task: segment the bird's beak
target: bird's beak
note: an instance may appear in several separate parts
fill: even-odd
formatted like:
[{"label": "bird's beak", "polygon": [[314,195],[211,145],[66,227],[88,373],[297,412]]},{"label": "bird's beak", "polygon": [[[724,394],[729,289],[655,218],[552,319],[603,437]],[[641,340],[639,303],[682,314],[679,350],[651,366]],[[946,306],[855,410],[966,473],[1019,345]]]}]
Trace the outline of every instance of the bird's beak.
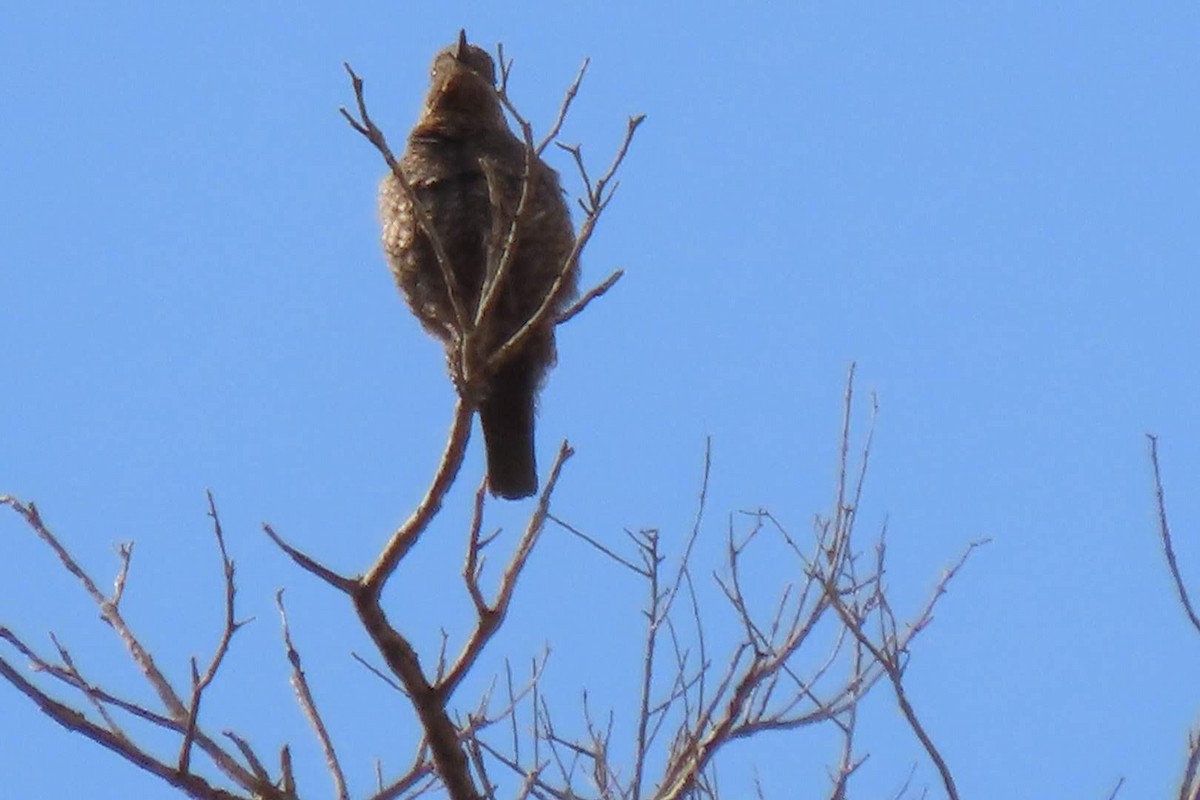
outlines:
[{"label": "bird's beak", "polygon": [[457,45],[454,55],[456,60],[462,61],[466,55],[468,43],[465,29],[460,29]]}]

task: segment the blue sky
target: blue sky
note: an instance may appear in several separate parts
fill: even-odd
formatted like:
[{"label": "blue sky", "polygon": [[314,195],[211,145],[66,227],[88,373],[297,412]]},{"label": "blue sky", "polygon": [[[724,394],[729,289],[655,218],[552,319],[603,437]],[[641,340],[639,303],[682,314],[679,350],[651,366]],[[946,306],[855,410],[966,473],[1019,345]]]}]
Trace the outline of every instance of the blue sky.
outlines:
[{"label": "blue sky", "polygon": [[[954,585],[909,666],[911,695],[968,797],[1103,797],[1124,776],[1123,797],[1161,797],[1174,787],[1200,700],[1194,689],[1200,644],[1179,610],[1157,545],[1145,432],[1158,433],[1182,565],[1200,587],[1196,342],[1200,244],[1200,12],[1192,4],[984,3],[881,7],[849,4],[591,3],[511,10],[498,4],[300,3],[80,5],[49,2],[0,10],[0,209],[0,336],[6,359],[0,401],[0,490],[38,501],[48,522],[107,583],[114,542],[137,539],[128,613],[175,677],[216,642],[220,577],[204,513],[204,489],[215,491],[239,570],[244,629],[210,705],[214,726],[246,730],[266,747],[293,740],[304,759],[317,756],[289,695],[271,594],[286,585],[297,637],[360,786],[369,780],[375,755],[399,768],[412,730],[404,706],[348,657],[364,645],[345,600],[296,571],[262,538],[262,520],[349,574],[363,567],[422,492],[449,423],[452,395],[439,350],[408,314],[382,261],[373,206],[381,159],[335,112],[352,100],[342,60],[365,77],[371,112],[397,144],[417,115],[431,55],[460,29],[516,57],[514,99],[544,129],[584,55],[593,65],[563,136],[603,166],[632,113],[648,114],[583,266],[589,282],[624,267],[625,280],[560,334],[560,363],[543,394],[538,447],[544,467],[564,436],[576,447],[554,510],[604,541],[623,542],[623,528],[658,527],[678,545],[690,524],[707,435],[714,443],[711,513],[699,557],[717,569],[727,514],[763,506],[800,532],[831,501],[841,398],[848,364],[881,404],[863,524],[890,527],[890,582],[903,609],[915,607],[969,540],[992,537]],[[525,659],[549,639],[565,709],[583,686],[620,709],[636,666],[638,586],[559,533],[540,550],[496,654]],[[0,620],[41,645],[52,628],[97,677],[136,694],[144,689],[87,601],[11,514],[1,517]],[[85,779],[94,798],[172,796],[156,783],[40,717],[21,696],[0,686],[0,773],[13,797],[70,797]],[[482,469],[476,440],[459,488],[389,601],[425,645],[466,613],[455,574],[468,498]],[[732,750],[723,766],[735,798],[754,767],[778,796],[821,789],[836,743],[812,731]],[[883,693],[864,722],[862,797],[894,793],[915,761],[917,786],[937,780]],[[519,526],[527,506],[493,506],[495,525]],[[327,788],[316,766],[302,775],[314,796]]]}]

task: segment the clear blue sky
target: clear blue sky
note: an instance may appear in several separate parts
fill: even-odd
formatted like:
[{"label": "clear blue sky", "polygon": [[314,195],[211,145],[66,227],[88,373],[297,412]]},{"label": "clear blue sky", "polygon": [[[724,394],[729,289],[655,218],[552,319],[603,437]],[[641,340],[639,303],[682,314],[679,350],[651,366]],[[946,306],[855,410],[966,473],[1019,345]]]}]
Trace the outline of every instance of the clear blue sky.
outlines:
[{"label": "clear blue sky", "polygon": [[[214,490],[240,570],[242,614],[258,620],[242,632],[209,707],[212,725],[246,731],[268,750],[290,739],[302,761],[317,755],[290,698],[271,594],[287,585],[295,635],[328,709],[357,786],[370,781],[374,756],[397,768],[409,756],[410,716],[347,652],[366,649],[346,601],[287,564],[257,530],[261,520],[348,573],[361,569],[419,496],[442,443],[453,399],[440,352],[406,312],[380,256],[373,198],[383,163],[335,112],[352,99],[341,61],[363,74],[373,114],[398,144],[417,115],[431,55],[460,29],[516,57],[514,98],[544,128],[584,55],[593,66],[563,137],[605,164],[629,113],[648,115],[584,266],[592,281],[621,266],[627,278],[560,336],[560,363],[543,395],[538,438],[543,466],[565,436],[576,446],[555,511],[614,544],[624,528],[655,526],[680,543],[692,514],[706,436],[713,436],[714,476],[701,573],[716,567],[727,513],[765,506],[799,532],[830,503],[843,379],[851,360],[882,405],[863,524],[890,527],[891,582],[902,608],[912,608],[970,539],[994,538],[963,573],[916,649],[909,673],[912,696],[970,798],[1104,797],[1122,775],[1125,798],[1163,797],[1177,782],[1187,730],[1200,713],[1200,642],[1177,606],[1156,539],[1144,432],[1159,433],[1182,562],[1200,587],[1200,373],[1196,365],[1200,192],[1200,13],[1193,4],[939,3],[908,7],[718,3],[565,3],[535,10],[488,4],[313,3],[81,4],[12,3],[0,13],[0,343],[0,490],[38,501],[48,522],[108,584],[115,541],[137,539],[128,613],[175,677],[216,641],[219,583],[202,494]],[[552,674],[566,710],[586,682],[596,703],[623,707],[636,665],[638,585],[559,533],[540,551],[497,653],[521,659],[553,640]],[[139,680],[83,596],[11,514],[0,517],[0,620],[39,644],[55,629],[92,675],[145,697]],[[41,718],[21,696],[0,685],[0,775],[7,797],[98,798],[174,796],[120,761]],[[425,646],[465,614],[456,577],[465,505],[481,470],[476,440],[463,484],[389,601]],[[728,754],[729,797],[746,796],[736,779],[756,767],[776,796],[821,789],[834,742],[810,731]],[[936,789],[936,777],[882,693],[864,723],[861,796],[888,796],[917,761],[916,783]],[[518,525],[526,506],[495,507],[495,524]],[[312,797],[328,790],[319,766],[301,774]],[[430,597],[453,596],[445,619]]]}]

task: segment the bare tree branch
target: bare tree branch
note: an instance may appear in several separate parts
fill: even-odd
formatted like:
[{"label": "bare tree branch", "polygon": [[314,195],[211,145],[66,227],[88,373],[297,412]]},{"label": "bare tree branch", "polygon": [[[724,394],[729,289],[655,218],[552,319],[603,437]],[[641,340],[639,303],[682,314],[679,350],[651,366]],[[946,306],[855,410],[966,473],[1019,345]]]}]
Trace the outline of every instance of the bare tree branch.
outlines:
[{"label": "bare tree branch", "polygon": [[[208,513],[212,521],[214,535],[222,561],[224,584],[224,606],[225,616],[221,638],[206,670],[202,676],[197,673],[195,658],[192,662],[192,692],[188,707],[186,729],[178,760],[178,771],[186,773],[189,769],[192,744],[195,738],[200,704],[203,692],[213,681],[227,653],[233,636],[241,624],[235,620],[235,567],[227,552],[223,531],[212,493],[208,490],[206,494],[208,503]],[[123,585],[124,569],[119,584]]]},{"label": "bare tree branch", "polygon": [[[90,683],[84,679],[66,647],[60,641],[52,631],[49,636],[59,653],[63,668],[55,669],[70,677],[69,682],[82,690],[85,696],[111,732],[127,744],[131,743],[129,736],[125,733],[109,712],[107,707],[103,701],[102,693],[94,690]],[[19,649],[28,652],[26,648],[20,645]]]},{"label": "bare tree branch", "polygon": [[871,641],[857,620],[852,617],[846,606],[836,595],[836,591],[830,589],[834,608],[842,618],[846,627],[884,670],[892,684],[897,702],[906,720],[937,768],[948,796],[953,800],[959,797],[953,777],[946,762],[938,749],[919,721],[903,684],[904,658],[908,643],[932,618],[932,611],[937,599],[944,594],[949,583],[965,563],[972,552],[988,540],[971,542],[958,561],[943,575],[923,612],[911,626],[907,635],[897,638],[893,633],[885,633],[884,640],[880,645]]},{"label": "bare tree branch", "polygon": [[232,731],[224,731],[223,735],[234,743],[253,771],[259,785],[266,786],[273,785],[270,776],[263,764],[247,741]]},{"label": "bare tree branch", "polygon": [[[590,58],[585,58],[576,76],[564,94],[557,117],[546,134],[537,146],[536,151],[539,157],[544,151],[557,137],[568,115],[570,107],[578,92],[590,62]],[[502,50],[501,52],[501,61],[503,61]],[[506,71],[505,75],[506,81],[508,76]]]},{"label": "bare tree branch", "polygon": [[1197,800],[1200,796],[1200,727],[1189,734],[1187,746],[1187,755],[1183,777],[1181,782],[1178,796],[1180,800]]},{"label": "bare tree branch", "polygon": [[[178,693],[155,664],[152,657],[122,616],[116,602],[99,591],[95,582],[46,526],[33,503],[23,503],[12,496],[0,496],[0,505],[9,506],[21,516],[31,530],[51,548],[65,569],[75,577],[99,608],[101,617],[120,638],[131,658],[166,708],[166,714],[160,714],[138,704],[123,700],[86,680],[78,670],[65,646],[57,644],[65,664],[56,666],[39,657],[7,628],[0,628],[0,635],[47,674],[81,691],[92,707],[112,706],[159,727],[179,733],[199,746],[221,771],[237,784],[266,798],[277,798],[276,790],[240,763],[232,753],[224,749],[192,720],[190,708],[183,704]],[[24,679],[15,686],[37,703],[43,711],[61,724],[121,753],[127,760],[160,777],[164,768],[172,772],[171,784],[190,792],[196,797],[233,797],[190,771],[180,770],[178,764],[168,767],[122,732],[111,715],[99,712],[110,727],[99,727],[80,712],[53,699]],[[132,547],[127,545],[118,550],[121,565],[114,587],[114,597],[119,598],[123,593],[128,575]],[[215,659],[214,676],[221,659]]]},{"label": "bare tree branch", "polygon": [[436,687],[438,693],[449,697],[475,663],[487,643],[499,628],[506,615],[519,578],[543,531],[551,497],[564,465],[574,452],[565,440],[561,445],[552,469],[524,533],[501,579],[494,601],[489,605],[482,602],[482,595],[477,582],[478,576],[473,566],[477,561],[478,547],[471,548],[466,562],[472,566],[463,572],[470,592],[476,603],[477,620],[475,629],[447,675]]},{"label": "bare tree branch", "polygon": [[[142,645],[126,623],[118,608],[99,590],[94,582],[46,527],[34,503],[22,504],[13,497],[0,497],[0,504],[7,505],[23,517],[29,526],[55,553],[66,570],[74,576],[100,609],[101,616],[113,629],[125,645],[135,663],[173,716],[186,715],[186,708],[165,677],[158,669],[149,653]],[[121,571],[122,576],[128,568],[124,565]]]},{"label": "bare tree branch", "polygon": [[118,735],[91,722],[83,714],[52,698],[23,677],[4,659],[0,656],[0,675],[37,705],[44,714],[65,728],[83,735],[149,773],[182,790],[190,797],[206,800],[243,800],[239,796],[213,786],[203,779],[193,774],[180,772],[174,767],[154,758],[144,751],[130,744]]},{"label": "bare tree branch", "polygon": [[435,254],[455,315],[459,331],[469,331],[471,316],[467,313],[451,262],[432,222],[431,216],[407,179],[389,146],[383,133],[369,117],[364,96],[364,83],[347,62],[342,65],[351,79],[359,116],[357,120],[342,106],[338,111],[356,131],[362,135],[380,152],[401,189],[410,201],[419,226],[428,239]]},{"label": "bare tree branch", "polygon": [[[1163,550],[1176,591],[1185,613],[1195,629],[1200,633],[1200,619],[1192,603],[1188,589],[1177,561],[1165,505],[1164,492],[1158,455],[1158,436],[1147,434],[1150,447],[1150,458],[1152,467],[1160,536]],[[1185,765],[1178,793],[1179,800],[1200,800],[1200,725],[1188,735]]]},{"label": "bare tree branch", "polygon": [[[519,349],[526,338],[543,324],[560,292],[564,280],[578,262],[579,256],[591,238],[601,214],[611,199],[615,186],[605,194],[608,182],[612,180],[624,159],[638,127],[645,120],[645,115],[638,115],[630,118],[624,139],[609,168],[596,183],[594,189],[590,188],[584,206],[587,215],[577,233],[575,245],[539,308],[530,318],[489,360],[489,364],[501,364],[507,357],[509,352]],[[570,149],[574,155],[586,185],[591,186],[583,163],[580,148]]]},{"label": "bare tree branch", "polygon": [[567,309],[560,313],[555,322],[556,326],[564,324],[582,312],[592,301],[605,294],[624,276],[624,270],[618,268],[602,282],[588,291]]},{"label": "bare tree branch", "polygon": [[281,619],[282,632],[287,658],[292,667],[291,683],[296,693],[298,702],[315,733],[319,741],[325,756],[327,766],[333,778],[338,800],[350,800],[343,771],[330,736],[317,707],[302,666],[301,658],[292,641],[287,615],[283,601],[283,590],[278,590],[275,599]]},{"label": "bare tree branch", "polygon": [[460,746],[458,728],[445,710],[447,698],[431,686],[420,664],[419,656],[408,640],[392,627],[379,602],[379,595],[364,581],[353,597],[360,620],[391,670],[401,681],[423,728],[437,772],[452,800],[476,800],[481,796],[472,779],[466,753]]},{"label": "bare tree branch", "polygon": [[351,593],[358,584],[354,581],[342,576],[322,564],[315,559],[289,544],[275,532],[271,525],[263,524],[263,530],[276,546],[282,550],[301,568],[321,579],[330,585],[346,593]]},{"label": "bare tree branch", "polygon": [[376,601],[386,582],[400,561],[416,542],[440,509],[446,493],[454,481],[462,464],[470,434],[472,408],[460,398],[456,403],[447,445],[430,486],[424,497],[408,519],[393,535],[376,561],[359,583],[358,593],[371,595]]},{"label": "bare tree branch", "polygon": [[[380,789],[376,794],[371,796],[370,800],[393,800],[413,790],[424,781],[435,780],[434,765],[427,759],[427,749],[423,743],[413,764],[405,774]],[[417,796],[430,788],[428,784],[424,788],[409,795],[411,797]]]},{"label": "bare tree branch", "polygon": [[1147,438],[1150,444],[1150,456],[1153,470],[1160,534],[1164,553],[1168,562],[1168,566],[1183,608],[1194,628],[1200,633],[1200,619],[1191,601],[1187,587],[1179,568],[1175,553],[1166,510],[1158,456],[1157,437],[1147,433]]},{"label": "bare tree branch", "polygon": [[595,538],[588,535],[579,529],[552,514],[548,514],[547,518],[617,563],[644,577],[649,578],[649,574],[646,570],[621,556],[613,550],[602,544]]},{"label": "bare tree branch", "polygon": [[[706,518],[713,449],[707,441],[696,508],[675,539],[656,528],[625,531],[633,542],[617,547],[550,514],[551,500],[572,448],[563,441],[536,505],[492,589],[484,586],[487,558],[497,547],[499,531],[485,527],[485,484],[475,494],[461,575],[475,614],[460,633],[446,622],[439,647],[420,650],[390,618],[381,603],[384,587],[437,516],[462,467],[475,409],[474,375],[496,369],[537,330],[567,322],[610,289],[624,273],[619,269],[564,311],[555,311],[601,216],[619,185],[616,177],[644,116],[631,117],[609,168],[593,180],[580,148],[557,141],[589,64],[585,62],[569,87],[548,133],[540,141],[507,95],[512,64],[500,49],[498,98],[520,129],[525,148],[519,199],[512,208],[511,175],[482,164],[497,221],[489,235],[487,273],[478,306],[469,309],[429,215],[366,107],[362,79],[349,67],[358,115],[339,109],[350,125],[380,152],[434,251],[457,318],[458,334],[450,365],[460,389],[443,453],[424,496],[360,577],[345,576],[289,544],[267,524],[266,534],[298,567],[347,594],[388,671],[353,656],[410,702],[423,736],[409,767],[389,781],[377,759],[371,800],[393,800],[439,790],[452,800],[490,800],[501,792],[538,800],[666,800],[718,797],[718,755],[736,740],[825,723],[840,745],[829,771],[831,800],[849,798],[849,783],[869,755],[857,752],[861,700],[886,677],[907,722],[939,771],[948,796],[958,798],[949,768],[915,712],[903,680],[912,644],[952,580],[980,542],[973,542],[937,583],[931,598],[908,623],[894,609],[885,587],[886,525],[871,551],[854,536],[864,492],[877,404],[872,396],[870,428],[860,452],[851,455],[855,368],[847,375],[833,508],[803,541],[764,508],[728,517],[723,569],[713,574],[713,585],[697,579],[692,563]],[[0,636],[47,678],[81,693],[84,712],[60,703],[0,658],[0,674],[60,725],[89,737],[191,796],[208,800],[298,800],[292,750],[281,746],[276,780],[244,737],[229,730],[217,741],[202,726],[199,713],[242,623],[235,618],[235,569],[211,492],[207,503],[224,575],[224,625],[207,666],[192,658],[187,700],[166,678],[120,614],[133,548],[122,544],[113,594],[107,597],[44,525],[35,506],[0,496],[53,551],[94,601],[165,708],[155,711],[123,699],[86,679],[67,647],[54,639],[59,659],[45,659],[5,627]],[[479,670],[483,654],[507,618],[518,585],[549,519],[645,581],[641,673],[622,725],[613,711],[594,710],[585,690],[575,736],[555,722],[541,685],[547,658],[534,659],[527,682],[516,679],[509,659],[473,704],[452,708],[455,693]],[[552,141],[572,155],[584,188],[582,220],[570,253],[534,313],[503,343],[476,341],[501,299],[530,210],[535,164]],[[275,597],[296,700],[318,739],[338,800],[349,800],[348,781],[293,642],[281,592]],[[1193,625],[1200,627],[1176,563],[1167,524],[1154,437],[1150,437],[1161,529],[1172,575]],[[158,759],[133,741],[141,723],[181,736],[175,759]],[[777,557],[774,547],[795,567],[777,591],[764,600],[754,559]],[[732,643],[709,641],[708,596],[734,621]],[[238,796],[195,773],[197,749],[246,794]],[[1200,746],[1193,735],[1182,797],[1195,800]],[[632,742],[624,745],[614,731],[633,730]]]}]

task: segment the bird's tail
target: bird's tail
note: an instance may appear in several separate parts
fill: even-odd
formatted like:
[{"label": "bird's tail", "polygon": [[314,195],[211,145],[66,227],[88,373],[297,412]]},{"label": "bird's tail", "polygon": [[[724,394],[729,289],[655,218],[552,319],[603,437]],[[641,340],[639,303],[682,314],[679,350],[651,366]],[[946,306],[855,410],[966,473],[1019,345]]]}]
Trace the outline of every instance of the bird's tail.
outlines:
[{"label": "bird's tail", "polygon": [[487,396],[480,406],[480,416],[487,456],[488,482],[491,493],[507,499],[518,499],[534,494],[538,487],[534,442],[534,425],[537,372],[519,357],[501,367],[493,379]]}]

